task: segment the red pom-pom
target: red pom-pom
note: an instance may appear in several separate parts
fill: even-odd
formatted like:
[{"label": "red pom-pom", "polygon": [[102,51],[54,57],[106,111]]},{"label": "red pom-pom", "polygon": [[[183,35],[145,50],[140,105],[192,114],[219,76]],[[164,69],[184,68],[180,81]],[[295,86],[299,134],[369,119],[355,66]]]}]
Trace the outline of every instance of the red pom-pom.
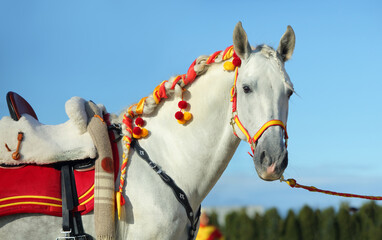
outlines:
[{"label": "red pom-pom", "polygon": [[133,134],[138,135],[140,135],[142,133],[142,129],[139,127],[134,127],[133,132]]},{"label": "red pom-pom", "polygon": [[139,117],[135,120],[135,124],[139,126],[143,126],[144,124],[144,120],[140,117]]},{"label": "red pom-pom", "polygon": [[241,59],[238,57],[235,58],[234,57],[232,62],[234,66],[239,67],[240,67],[241,63]]},{"label": "red pom-pom", "polygon": [[239,58],[239,57],[234,50],[232,57],[233,55],[233,58]]},{"label": "red pom-pom", "polygon": [[188,104],[187,103],[187,102],[182,100],[183,101],[181,101],[178,103],[178,107],[181,109],[186,109]]},{"label": "red pom-pom", "polygon": [[178,120],[182,120],[184,116],[184,114],[180,111],[179,111],[175,113],[175,118]]}]

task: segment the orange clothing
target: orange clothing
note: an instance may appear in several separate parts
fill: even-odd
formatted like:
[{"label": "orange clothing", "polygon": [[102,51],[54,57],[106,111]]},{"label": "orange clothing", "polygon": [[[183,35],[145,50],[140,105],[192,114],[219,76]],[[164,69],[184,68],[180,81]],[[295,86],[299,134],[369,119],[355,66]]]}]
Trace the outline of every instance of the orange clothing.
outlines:
[{"label": "orange clothing", "polygon": [[223,240],[224,238],[219,230],[215,226],[209,225],[208,226],[200,225],[199,230],[197,235],[196,240]]}]

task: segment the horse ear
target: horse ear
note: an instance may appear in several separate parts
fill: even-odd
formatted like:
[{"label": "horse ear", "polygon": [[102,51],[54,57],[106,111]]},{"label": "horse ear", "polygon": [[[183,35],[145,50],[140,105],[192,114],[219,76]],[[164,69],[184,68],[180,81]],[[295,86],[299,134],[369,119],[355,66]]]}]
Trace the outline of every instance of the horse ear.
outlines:
[{"label": "horse ear", "polygon": [[277,51],[280,55],[281,56],[283,61],[285,62],[289,60],[291,57],[293,53],[295,46],[295,34],[291,26],[288,25],[286,32],[283,35],[280,41]]},{"label": "horse ear", "polygon": [[236,25],[233,34],[233,42],[235,53],[242,59],[247,59],[252,51],[250,45],[248,41],[246,32],[245,31],[242,26],[242,23],[239,21]]}]

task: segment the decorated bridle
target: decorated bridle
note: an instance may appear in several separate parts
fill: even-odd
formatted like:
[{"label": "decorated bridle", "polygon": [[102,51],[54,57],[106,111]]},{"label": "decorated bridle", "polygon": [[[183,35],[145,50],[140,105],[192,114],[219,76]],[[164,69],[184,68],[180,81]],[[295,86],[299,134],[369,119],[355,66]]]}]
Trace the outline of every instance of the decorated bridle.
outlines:
[{"label": "decorated bridle", "polygon": [[246,136],[247,140],[251,147],[252,152],[254,155],[257,142],[262,135],[269,127],[274,126],[279,126],[283,128],[284,132],[285,146],[287,147],[288,136],[285,124],[280,120],[274,119],[267,122],[259,129],[252,138],[248,131],[241,122],[238,115],[237,108],[237,86],[238,70],[241,65],[241,61],[240,59],[233,50],[233,45],[229,51],[233,51],[232,55],[233,59],[232,62],[228,61],[224,63],[224,68],[228,71],[235,71],[234,83],[231,89],[232,114],[231,122],[230,123],[233,129],[234,135],[238,137],[235,128],[235,124],[239,128],[242,133]]}]

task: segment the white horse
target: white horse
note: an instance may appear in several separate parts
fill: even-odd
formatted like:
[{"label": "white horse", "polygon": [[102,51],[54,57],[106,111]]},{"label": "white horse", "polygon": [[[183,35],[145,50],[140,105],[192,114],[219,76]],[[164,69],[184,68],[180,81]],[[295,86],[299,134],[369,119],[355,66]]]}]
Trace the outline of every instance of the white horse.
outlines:
[{"label": "white horse", "polygon": [[[142,118],[146,121],[145,126],[149,131],[149,135],[139,140],[139,144],[146,150],[150,157],[185,193],[195,214],[200,205],[225,170],[241,140],[250,141],[254,151],[253,161],[259,177],[265,180],[278,180],[287,166],[288,160],[285,139],[286,131],[285,126],[288,114],[288,101],[294,91],[293,86],[283,65],[292,55],[295,43],[295,34],[289,25],[281,39],[277,51],[264,44],[251,49],[246,34],[240,22],[235,27],[233,37],[233,47],[241,62],[235,83],[236,71],[226,71],[222,65],[233,59],[224,60],[221,52],[207,65],[208,56],[200,56],[193,67],[196,73],[196,80],[185,87],[186,91],[180,91],[178,86],[171,90],[173,78],[165,85],[168,98],[156,104],[151,95],[145,100]],[[184,208],[175,197],[172,191],[137,153],[131,149],[128,155],[129,159],[126,180],[124,187],[124,197],[126,201],[116,230],[118,239],[141,239],[189,239],[190,222]],[[29,214],[0,217],[0,239],[55,239],[60,232],[62,219],[58,217]],[[185,124],[179,124],[173,114],[179,110],[178,103],[181,99],[176,92],[182,92],[184,100],[188,102],[189,110],[194,116]],[[95,237],[95,232],[92,214],[83,217],[85,231]],[[236,111],[231,110],[236,101]],[[237,99],[232,102],[231,95]],[[120,142],[121,153],[123,147]]]}]

